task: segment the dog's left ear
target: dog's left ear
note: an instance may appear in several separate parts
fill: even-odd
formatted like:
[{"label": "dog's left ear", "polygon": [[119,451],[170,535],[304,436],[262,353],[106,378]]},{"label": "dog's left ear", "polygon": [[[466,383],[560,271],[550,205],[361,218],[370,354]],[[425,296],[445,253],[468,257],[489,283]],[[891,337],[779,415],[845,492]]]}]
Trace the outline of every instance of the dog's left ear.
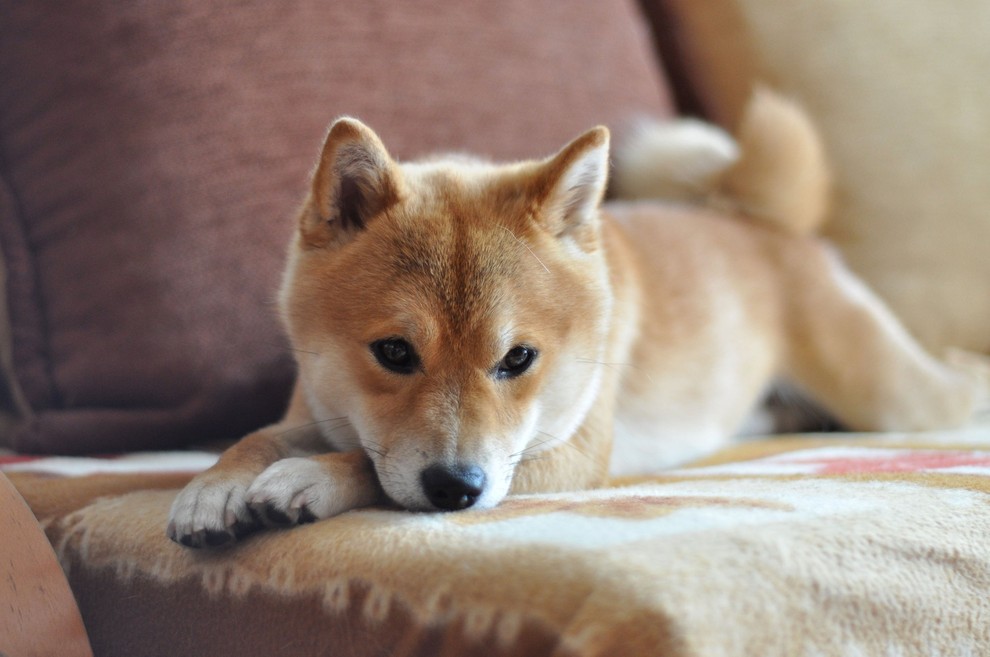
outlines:
[{"label": "dog's left ear", "polygon": [[547,229],[559,236],[581,233],[587,228],[597,226],[598,208],[604,194],[608,177],[609,147],[610,134],[607,128],[599,126],[581,135],[548,160],[543,163],[536,187],[537,201],[540,207],[542,222]]},{"label": "dog's left ear", "polygon": [[301,220],[300,229],[304,241],[311,246],[324,246],[345,241],[364,228],[369,221],[395,203],[399,197],[400,172],[376,133],[356,119],[345,117],[334,122],[327,136],[313,177],[310,198]]}]

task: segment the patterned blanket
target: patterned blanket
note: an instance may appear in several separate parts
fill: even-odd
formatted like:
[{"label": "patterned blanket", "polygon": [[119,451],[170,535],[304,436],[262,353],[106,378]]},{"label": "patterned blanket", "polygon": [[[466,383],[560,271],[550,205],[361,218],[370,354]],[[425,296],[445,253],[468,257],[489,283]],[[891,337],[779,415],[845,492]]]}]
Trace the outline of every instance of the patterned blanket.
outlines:
[{"label": "patterned blanket", "polygon": [[163,529],[171,499],[188,474],[177,474],[173,455],[170,474],[93,474],[67,479],[37,473],[51,470],[41,460],[7,464],[3,467],[36,512],[69,575],[97,655],[608,655],[718,656],[877,655],[990,655],[990,430],[942,434],[780,439],[747,443],[689,467],[595,491],[513,497],[494,510],[436,514],[367,509],[291,530],[262,533],[231,549],[214,552],[188,551],[165,540]]}]

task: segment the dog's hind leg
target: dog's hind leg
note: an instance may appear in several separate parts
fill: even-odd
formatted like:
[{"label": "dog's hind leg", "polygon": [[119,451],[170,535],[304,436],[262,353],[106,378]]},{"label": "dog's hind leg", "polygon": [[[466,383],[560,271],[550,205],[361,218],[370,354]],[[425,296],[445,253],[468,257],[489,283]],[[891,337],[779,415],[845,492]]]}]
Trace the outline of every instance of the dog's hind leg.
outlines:
[{"label": "dog's hind leg", "polygon": [[878,431],[917,431],[960,426],[972,418],[980,392],[977,380],[929,355],[913,338],[878,297],[847,269],[834,251],[817,243],[805,242],[786,253],[783,273],[787,296],[785,322],[788,339],[785,361],[786,374],[852,429]]}]

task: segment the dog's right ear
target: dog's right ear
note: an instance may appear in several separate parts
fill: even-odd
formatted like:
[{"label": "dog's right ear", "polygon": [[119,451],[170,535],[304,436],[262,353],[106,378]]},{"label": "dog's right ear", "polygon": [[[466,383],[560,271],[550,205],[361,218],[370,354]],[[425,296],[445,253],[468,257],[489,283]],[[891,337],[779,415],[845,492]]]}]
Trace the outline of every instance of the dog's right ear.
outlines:
[{"label": "dog's right ear", "polygon": [[308,246],[323,247],[344,241],[365,227],[370,220],[398,201],[399,193],[400,175],[397,167],[379,138],[372,130],[356,119],[345,117],[335,121],[328,132],[312,182],[311,195],[301,218],[300,229],[303,240]]},{"label": "dog's right ear", "polygon": [[539,174],[536,176],[532,194],[541,209],[540,220],[544,227],[558,237],[567,236],[577,239],[580,244],[591,244],[596,240],[598,208],[604,194],[608,176],[609,130],[603,126],[598,126],[576,138],[555,155],[540,164]]}]

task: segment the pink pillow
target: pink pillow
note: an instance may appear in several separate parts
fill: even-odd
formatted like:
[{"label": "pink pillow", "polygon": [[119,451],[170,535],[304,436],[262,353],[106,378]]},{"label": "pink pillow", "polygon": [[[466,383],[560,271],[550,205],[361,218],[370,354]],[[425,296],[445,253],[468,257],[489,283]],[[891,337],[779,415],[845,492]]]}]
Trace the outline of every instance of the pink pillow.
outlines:
[{"label": "pink pillow", "polygon": [[193,442],[234,438],[279,416],[286,401],[294,370],[272,306],[292,221],[326,127],[339,114],[354,114],[372,125],[400,159],[437,149],[463,149],[505,159],[548,154],[593,123],[614,123],[633,113],[669,114],[668,95],[635,3],[623,0],[575,4],[526,0],[332,3],[309,0],[288,5],[257,0],[224,7],[202,2],[127,3],[69,0],[54,11],[33,3],[10,3],[0,24],[0,238],[6,266],[13,360],[6,385],[20,393],[31,410],[6,438],[9,445],[21,451],[72,453],[173,447]]}]

